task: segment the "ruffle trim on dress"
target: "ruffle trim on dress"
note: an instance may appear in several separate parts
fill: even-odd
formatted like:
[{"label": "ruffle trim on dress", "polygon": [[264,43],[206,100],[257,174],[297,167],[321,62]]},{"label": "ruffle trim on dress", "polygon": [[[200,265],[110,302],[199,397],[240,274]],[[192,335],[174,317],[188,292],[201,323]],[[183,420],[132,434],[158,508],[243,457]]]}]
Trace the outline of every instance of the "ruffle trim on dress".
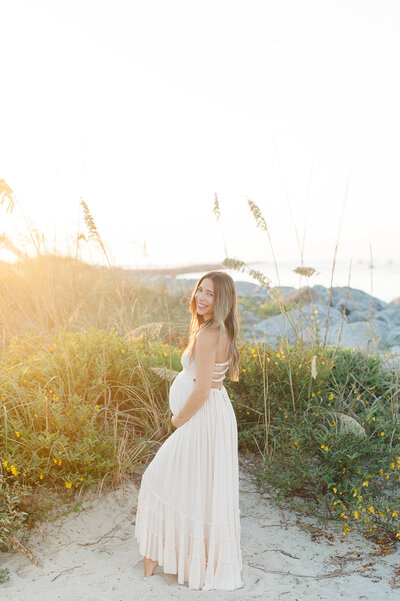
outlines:
[{"label": "ruffle trim on dress", "polygon": [[[158,499],[162,504],[163,506],[167,506],[176,511],[176,509],[162,500],[160,496],[156,493],[145,479],[143,476],[141,483],[141,486],[145,485],[150,490],[152,495]],[[202,525],[211,525],[212,523],[201,520],[197,520],[191,516],[185,514],[179,510],[179,515],[184,517],[193,522],[197,522]],[[230,525],[230,522],[219,522],[218,525]],[[166,519],[166,518],[163,513],[163,518]],[[152,511],[156,511],[153,508]],[[240,529],[240,522],[239,527]],[[240,509],[239,512],[240,514]]]},{"label": "ruffle trim on dress", "polygon": [[214,589],[233,590],[243,585],[240,575],[242,567],[242,559],[240,547],[240,521],[238,515],[234,523],[206,524],[185,515],[175,508],[163,502],[143,478],[138,501],[135,531],[135,535],[139,542],[139,550],[141,555],[158,561],[164,572],[178,574],[178,583],[188,582],[188,588],[208,590]]}]

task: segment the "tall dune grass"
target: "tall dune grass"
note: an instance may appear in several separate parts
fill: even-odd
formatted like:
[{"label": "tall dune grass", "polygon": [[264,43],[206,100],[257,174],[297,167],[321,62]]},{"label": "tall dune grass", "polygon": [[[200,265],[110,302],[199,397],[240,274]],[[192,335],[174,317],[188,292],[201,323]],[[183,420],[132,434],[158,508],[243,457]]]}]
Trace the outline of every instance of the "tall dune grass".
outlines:
[{"label": "tall dune grass", "polygon": [[[169,295],[164,285],[148,286],[125,269],[88,265],[79,259],[79,245],[93,240],[107,253],[88,207],[82,204],[88,236],[77,235],[75,256],[64,257],[43,252],[33,230],[30,234],[35,243],[35,258],[18,251],[18,244],[3,237],[3,243],[16,250],[17,263],[3,265],[0,283],[0,361],[1,429],[0,504],[5,518],[0,526],[0,543],[10,547],[21,524],[40,515],[40,506],[32,513],[27,504],[37,490],[56,491],[60,494],[79,497],[84,487],[114,486],[140,471],[171,430],[168,391],[171,380],[181,368],[180,354],[187,341],[189,317],[189,294]],[[226,257],[220,266],[250,273],[268,292],[272,305],[265,303],[264,311],[283,314],[286,327],[298,334],[294,345],[284,336],[276,347],[240,337],[242,376],[239,383],[225,382],[238,420],[240,451],[258,453],[263,467],[257,477],[272,486],[278,502],[284,501],[339,521],[345,537],[360,522],[370,536],[385,531],[393,539],[400,538],[398,490],[400,476],[399,375],[386,369],[377,357],[325,345],[319,325],[310,319],[306,344],[303,327],[293,318],[292,308],[299,307],[301,303],[288,304],[266,275],[251,269],[242,261]],[[265,231],[272,246],[265,220],[255,203],[248,203],[258,226]],[[17,205],[8,189],[0,186],[0,199],[12,211]],[[296,269],[309,281],[314,270],[303,265]],[[221,219],[217,196],[213,213]]]}]

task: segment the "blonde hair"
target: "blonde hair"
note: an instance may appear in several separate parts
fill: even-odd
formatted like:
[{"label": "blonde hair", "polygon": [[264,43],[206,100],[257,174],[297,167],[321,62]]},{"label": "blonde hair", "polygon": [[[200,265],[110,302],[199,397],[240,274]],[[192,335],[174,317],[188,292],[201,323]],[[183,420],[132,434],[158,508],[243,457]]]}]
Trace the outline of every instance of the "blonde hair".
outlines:
[{"label": "blonde hair", "polygon": [[[219,327],[219,340],[221,339],[222,331],[225,331],[230,342],[229,348],[230,352],[230,358],[229,369],[227,374],[231,381],[239,381],[239,368],[240,356],[237,344],[240,322],[240,316],[238,308],[237,296],[234,281],[227,273],[220,271],[210,271],[201,277],[196,284],[190,300],[189,307],[192,314],[190,329],[189,343],[186,349],[190,357],[194,357],[194,351],[197,333],[204,328],[214,328]],[[201,283],[206,278],[213,280],[214,294],[214,299],[213,318],[205,322],[202,315],[198,315],[195,296],[198,288]]]}]

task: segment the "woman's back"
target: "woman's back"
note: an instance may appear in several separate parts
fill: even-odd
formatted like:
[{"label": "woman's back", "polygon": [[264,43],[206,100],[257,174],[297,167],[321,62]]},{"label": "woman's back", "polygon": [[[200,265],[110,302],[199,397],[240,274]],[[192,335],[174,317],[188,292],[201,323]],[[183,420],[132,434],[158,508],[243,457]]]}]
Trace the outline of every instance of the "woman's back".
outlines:
[{"label": "woman's back", "polygon": [[[215,362],[218,364],[225,364],[229,363],[231,358],[230,355],[230,340],[228,334],[224,331],[223,331],[217,343],[217,349]],[[196,336],[197,340],[197,336],[201,335],[202,329],[200,329]],[[212,328],[213,330],[217,330],[219,328]],[[195,348],[194,351],[195,354]]]}]

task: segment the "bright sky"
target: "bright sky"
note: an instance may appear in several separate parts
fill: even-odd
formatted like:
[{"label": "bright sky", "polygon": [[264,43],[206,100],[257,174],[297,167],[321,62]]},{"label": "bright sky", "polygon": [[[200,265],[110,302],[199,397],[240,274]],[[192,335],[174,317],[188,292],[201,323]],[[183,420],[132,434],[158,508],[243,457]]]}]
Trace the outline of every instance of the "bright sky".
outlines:
[{"label": "bright sky", "polygon": [[[400,141],[400,6],[398,0],[202,0],[129,0],[47,0],[0,0],[0,57],[3,86],[0,98],[0,176],[12,187],[25,214],[61,249],[63,241],[77,230],[80,198],[85,199],[115,263],[132,267],[138,264],[166,265],[222,260],[225,255],[221,229],[212,211],[216,192],[220,202],[223,234],[229,256],[248,261],[272,260],[268,237],[257,228],[247,205],[248,197],[259,206],[268,225],[276,259],[298,265],[304,237],[304,263],[310,265],[333,256],[347,184],[348,190],[340,233],[338,261],[370,260],[370,245],[375,260],[399,262]],[[8,218],[2,206],[0,232],[25,231],[17,211]],[[148,256],[143,258],[142,243],[146,243]]]}]

